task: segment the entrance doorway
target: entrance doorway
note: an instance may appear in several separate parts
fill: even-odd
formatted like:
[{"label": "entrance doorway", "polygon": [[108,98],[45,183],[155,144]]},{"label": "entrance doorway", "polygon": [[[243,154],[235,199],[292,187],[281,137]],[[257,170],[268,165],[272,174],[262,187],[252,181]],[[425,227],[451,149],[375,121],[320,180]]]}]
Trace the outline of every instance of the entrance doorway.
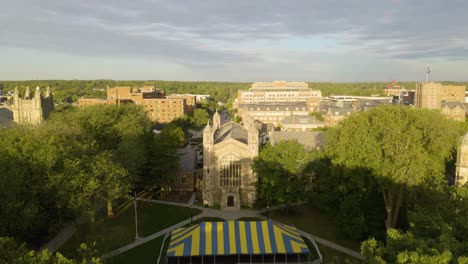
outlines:
[{"label": "entrance doorway", "polygon": [[228,196],[227,199],[227,207],[233,207],[234,205],[234,196]]}]

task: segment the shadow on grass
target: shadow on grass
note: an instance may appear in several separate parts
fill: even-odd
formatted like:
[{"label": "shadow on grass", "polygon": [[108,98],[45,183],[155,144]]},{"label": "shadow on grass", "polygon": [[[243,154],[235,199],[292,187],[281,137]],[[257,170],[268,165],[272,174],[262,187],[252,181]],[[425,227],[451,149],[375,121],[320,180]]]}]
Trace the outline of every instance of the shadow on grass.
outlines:
[{"label": "shadow on grass", "polygon": [[[76,250],[81,243],[91,243],[95,241],[97,251],[101,254],[111,251],[135,241],[135,217],[133,207],[127,207],[124,212],[115,217],[100,219],[93,223],[88,223],[78,226],[78,230],[58,251],[68,257],[76,257]],[[138,236],[144,237],[164,229],[180,222],[190,217],[191,213],[189,208],[169,205],[138,201]],[[196,215],[201,212],[197,209],[192,209],[192,215]]]}]

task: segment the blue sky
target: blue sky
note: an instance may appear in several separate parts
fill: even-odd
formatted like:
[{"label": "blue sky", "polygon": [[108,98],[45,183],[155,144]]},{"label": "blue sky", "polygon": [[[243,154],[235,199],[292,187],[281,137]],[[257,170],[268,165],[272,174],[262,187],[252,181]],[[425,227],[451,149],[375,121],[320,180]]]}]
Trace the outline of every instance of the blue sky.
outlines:
[{"label": "blue sky", "polygon": [[468,81],[468,2],[449,0],[404,1],[352,0],[297,1],[253,0],[224,1],[220,0],[186,0],[182,1],[120,0],[0,0],[0,80],[47,79],[140,79],[212,81],[266,81],[277,80],[300,81],[359,81],[424,80],[426,67],[431,66],[431,80]]}]

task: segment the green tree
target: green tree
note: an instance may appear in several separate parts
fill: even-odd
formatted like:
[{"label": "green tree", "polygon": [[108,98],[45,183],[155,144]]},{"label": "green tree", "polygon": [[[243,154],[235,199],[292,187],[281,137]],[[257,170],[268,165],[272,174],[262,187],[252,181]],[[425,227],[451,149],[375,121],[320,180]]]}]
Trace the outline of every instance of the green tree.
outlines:
[{"label": "green tree", "polygon": [[326,152],[334,164],[352,169],[361,168],[368,170],[370,175],[375,179],[378,188],[382,193],[385,202],[386,216],[385,224],[387,229],[395,227],[398,218],[398,214],[408,188],[429,182],[436,178],[444,178],[445,162],[451,157],[452,151],[462,132],[455,122],[447,119],[437,111],[414,109],[396,106],[384,106],[362,113],[356,114],[342,121],[338,126],[327,133],[325,144]]},{"label": "green tree", "polygon": [[193,120],[195,125],[199,128],[200,128],[206,125],[207,121],[209,118],[209,114],[205,109],[199,108],[200,109],[196,109],[193,115]]},{"label": "green tree", "polygon": [[280,203],[292,204],[304,197],[305,192],[310,184],[312,174],[305,173],[304,169],[308,163],[312,160],[312,154],[305,151],[302,145],[294,141],[281,141],[277,146],[267,145],[262,149],[258,157],[254,161],[254,169],[258,176],[257,187],[259,202],[268,205]]},{"label": "green tree", "polygon": [[95,257],[96,253],[93,246],[90,247],[85,244],[81,244],[78,250],[79,256],[78,260],[69,259],[58,253],[50,253],[48,250],[40,251],[29,250],[24,243],[17,243],[14,239],[7,237],[0,237],[0,263],[31,264],[29,263],[42,264],[98,264],[102,263],[99,258]]}]

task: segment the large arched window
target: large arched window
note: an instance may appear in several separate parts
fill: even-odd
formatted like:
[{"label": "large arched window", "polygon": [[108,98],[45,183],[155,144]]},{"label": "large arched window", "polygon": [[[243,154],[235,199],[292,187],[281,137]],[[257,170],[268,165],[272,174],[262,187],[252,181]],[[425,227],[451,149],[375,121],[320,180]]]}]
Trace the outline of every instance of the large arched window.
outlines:
[{"label": "large arched window", "polygon": [[223,156],[219,161],[219,168],[220,176],[219,178],[221,187],[241,187],[241,165],[239,156],[231,153]]}]

